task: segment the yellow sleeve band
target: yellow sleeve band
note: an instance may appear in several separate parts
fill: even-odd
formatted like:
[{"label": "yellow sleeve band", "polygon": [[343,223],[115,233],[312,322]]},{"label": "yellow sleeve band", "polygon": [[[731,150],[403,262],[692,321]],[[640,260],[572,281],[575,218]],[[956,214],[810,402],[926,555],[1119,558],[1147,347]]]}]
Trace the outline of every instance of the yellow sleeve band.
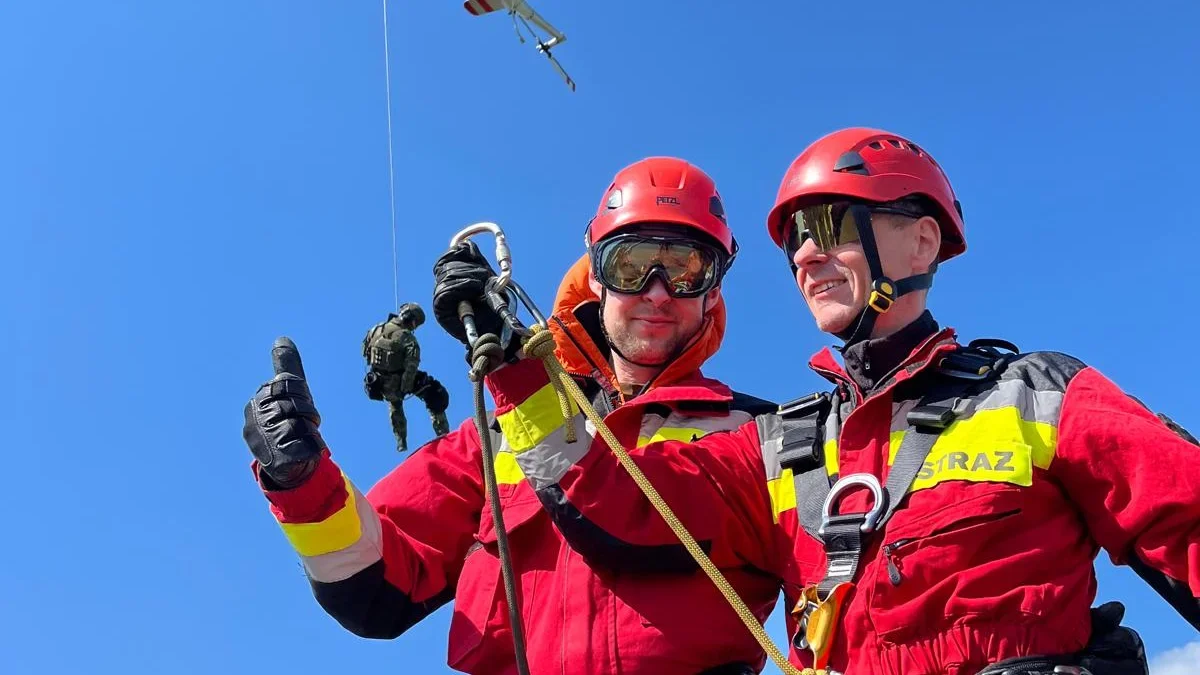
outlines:
[{"label": "yellow sleeve band", "polygon": [[498,416],[497,420],[509,446],[515,454],[519,454],[535,447],[564,423],[557,396],[553,387],[547,384],[508,412]]},{"label": "yellow sleeve band", "polygon": [[362,534],[362,525],[358,516],[354,491],[350,487],[348,479],[343,475],[344,485],[347,495],[346,502],[342,508],[321,522],[313,523],[280,523],[283,532],[293,547],[301,556],[310,557],[322,555],[347,548],[359,540]]}]

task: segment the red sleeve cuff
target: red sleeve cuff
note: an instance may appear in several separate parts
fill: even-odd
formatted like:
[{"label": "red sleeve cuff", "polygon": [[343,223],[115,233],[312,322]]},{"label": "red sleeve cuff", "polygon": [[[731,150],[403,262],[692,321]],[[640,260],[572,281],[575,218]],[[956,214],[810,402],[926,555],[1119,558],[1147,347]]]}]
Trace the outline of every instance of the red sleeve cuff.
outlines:
[{"label": "red sleeve cuff", "polygon": [[497,414],[503,414],[528,398],[550,382],[544,366],[540,360],[527,358],[512,364],[508,364],[494,371],[486,377],[485,381],[495,401]]},{"label": "red sleeve cuff", "polygon": [[271,511],[280,523],[308,523],[321,522],[342,508],[346,503],[348,496],[346,480],[338,466],[333,462],[328,451],[325,451],[314,473],[303,483],[295,488],[287,490],[269,490],[263,487],[259,474],[257,460],[251,464],[257,481],[271,505]]}]

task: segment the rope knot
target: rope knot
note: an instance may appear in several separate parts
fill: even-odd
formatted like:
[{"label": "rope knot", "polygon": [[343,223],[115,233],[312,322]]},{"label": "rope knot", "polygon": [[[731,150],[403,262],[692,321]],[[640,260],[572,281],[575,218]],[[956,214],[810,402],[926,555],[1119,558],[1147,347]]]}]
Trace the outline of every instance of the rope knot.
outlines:
[{"label": "rope knot", "polygon": [[469,354],[469,361],[471,365],[471,370],[468,375],[469,379],[473,382],[481,380],[488,374],[500,366],[504,359],[504,350],[498,337],[488,332],[477,339]]},{"label": "rope knot", "polygon": [[555,348],[554,337],[550,331],[539,326],[533,326],[533,335],[525,342],[524,349],[527,355],[544,361],[549,357],[553,357]]}]

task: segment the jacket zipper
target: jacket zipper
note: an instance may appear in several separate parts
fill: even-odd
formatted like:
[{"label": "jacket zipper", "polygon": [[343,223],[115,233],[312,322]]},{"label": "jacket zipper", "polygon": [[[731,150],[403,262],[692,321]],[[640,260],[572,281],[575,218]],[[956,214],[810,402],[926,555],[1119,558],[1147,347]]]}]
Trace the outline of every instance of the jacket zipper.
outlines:
[{"label": "jacket zipper", "polygon": [[898,557],[895,552],[898,549],[917,540],[913,538],[904,538],[890,544],[884,545],[883,550],[887,566],[889,579],[892,585],[898,587],[902,581],[902,577],[896,561]]},{"label": "jacket zipper", "polygon": [[902,583],[903,579],[898,563],[901,557],[898,551],[910,544],[936,536],[960,530],[982,522],[995,522],[1020,513],[1021,509],[1017,508],[994,514],[983,514],[968,517],[954,523],[954,527],[947,529],[939,529],[927,535],[919,537],[903,538],[882,547],[882,551],[887,567],[889,580],[894,587],[898,587]]},{"label": "jacket zipper", "polygon": [[833,371],[820,368],[814,368],[815,372],[824,376],[840,386],[845,386],[848,390],[854,394],[855,403],[855,407],[862,403],[864,399],[857,386],[853,384],[852,380]]}]

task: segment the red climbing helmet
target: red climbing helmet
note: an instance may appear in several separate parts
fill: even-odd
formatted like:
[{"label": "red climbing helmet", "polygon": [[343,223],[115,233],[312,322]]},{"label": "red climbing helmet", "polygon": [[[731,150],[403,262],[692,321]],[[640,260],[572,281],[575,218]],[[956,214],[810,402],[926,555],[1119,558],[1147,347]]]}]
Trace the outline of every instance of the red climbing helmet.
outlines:
[{"label": "red climbing helmet", "polygon": [[595,216],[590,223],[585,239],[589,247],[617,231],[636,224],[673,224],[694,228],[709,236],[722,246],[727,255],[734,256],[736,249],[735,239],[726,221],[723,203],[712,178],[696,166],[676,157],[650,157],[630,165],[619,171],[606,191]]},{"label": "red climbing helmet", "polygon": [[932,156],[911,141],[890,132],[867,128],[847,128],[827,135],[810,145],[790,165],[780,185],[775,205],[767,219],[768,232],[777,246],[783,247],[786,228],[793,213],[800,207],[847,197],[876,203],[889,202],[915,196],[923,198],[941,227],[942,239],[938,260],[944,261],[964,252],[966,248],[961,207],[945,174]]}]

